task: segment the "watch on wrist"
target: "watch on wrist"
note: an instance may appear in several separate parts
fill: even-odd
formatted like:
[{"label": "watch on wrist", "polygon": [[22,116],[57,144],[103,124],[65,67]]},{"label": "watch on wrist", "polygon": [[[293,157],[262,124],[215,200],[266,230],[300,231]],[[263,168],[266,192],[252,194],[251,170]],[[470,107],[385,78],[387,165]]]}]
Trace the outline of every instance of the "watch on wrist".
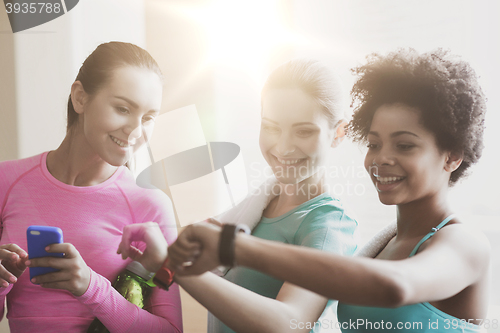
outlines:
[{"label": "watch on wrist", "polygon": [[168,291],[169,288],[173,283],[175,272],[166,267],[166,265],[168,261],[168,259],[167,259],[162,266],[156,273],[153,279],[153,282],[159,287],[163,289]]},{"label": "watch on wrist", "polygon": [[238,232],[243,232],[250,235],[250,230],[247,225],[242,225],[224,224],[221,231],[219,245],[219,259],[220,263],[224,266],[231,267],[235,267],[235,237]]}]

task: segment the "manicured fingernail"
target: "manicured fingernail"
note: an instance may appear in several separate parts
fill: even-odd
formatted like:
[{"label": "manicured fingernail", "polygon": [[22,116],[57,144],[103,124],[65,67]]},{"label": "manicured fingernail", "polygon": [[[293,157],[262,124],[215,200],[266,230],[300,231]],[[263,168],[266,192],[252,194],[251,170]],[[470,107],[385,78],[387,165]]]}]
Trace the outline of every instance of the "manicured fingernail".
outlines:
[{"label": "manicured fingernail", "polygon": [[32,278],[31,281],[32,283],[36,283],[36,278]]},{"label": "manicured fingernail", "polygon": [[9,283],[5,281],[2,282],[2,287],[7,288],[9,285]]},{"label": "manicured fingernail", "polygon": [[30,266],[31,265],[31,261],[29,260],[28,259],[25,263],[26,266]]},{"label": "manicured fingernail", "polygon": [[45,247],[45,251],[49,251],[50,250],[50,246],[46,246],[48,247]]},{"label": "manicured fingernail", "polygon": [[17,278],[13,276],[12,276],[8,279],[12,282],[15,283],[17,280]]}]

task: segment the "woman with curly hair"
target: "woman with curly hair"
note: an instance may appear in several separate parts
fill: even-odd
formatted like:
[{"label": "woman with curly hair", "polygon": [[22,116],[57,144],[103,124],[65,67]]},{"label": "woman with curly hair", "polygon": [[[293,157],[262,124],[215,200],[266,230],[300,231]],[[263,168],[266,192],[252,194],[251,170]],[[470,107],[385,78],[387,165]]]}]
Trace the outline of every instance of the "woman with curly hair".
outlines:
[{"label": "woman with curly hair", "polygon": [[384,321],[396,327],[399,322],[408,326],[415,321],[423,323],[421,330],[472,331],[478,328],[473,324],[485,317],[488,299],[488,287],[489,247],[484,235],[464,225],[452,214],[447,202],[447,189],[465,176],[470,166],[480,158],[483,147],[485,100],[473,70],[468,64],[441,50],[421,55],[413,50],[400,50],[385,57],[375,54],[370,57],[367,64],[353,70],[359,77],[352,90],[353,101],[358,104],[348,130],[353,140],[368,144],[365,166],[376,188],[381,202],[386,205],[397,205],[397,234],[377,255],[375,259],[392,260],[387,273],[394,275],[389,279],[383,278],[382,284],[389,282],[390,292],[384,295],[395,295],[386,305],[382,298],[358,302],[348,299],[338,307],[339,322],[347,322],[361,318],[367,321]]},{"label": "woman with curly hair", "polygon": [[[442,50],[421,54],[411,49],[397,51],[384,56],[372,54],[366,64],[355,69],[358,79],[352,90],[355,113],[348,128],[350,136],[356,141],[368,145],[365,166],[384,205],[397,205],[397,232],[370,258],[348,258],[333,254],[265,241],[244,234],[230,235],[222,228],[207,224],[192,225],[186,229],[169,249],[169,261],[167,265],[182,275],[198,274],[219,265],[223,247],[229,240],[233,247],[229,249],[239,265],[255,269],[339,301],[338,312],[339,325],[343,332],[365,332],[379,330],[417,331],[422,332],[477,332],[487,313],[490,248],[483,234],[463,224],[461,219],[452,214],[447,201],[448,188],[464,177],[470,166],[478,161],[483,147],[482,138],[484,128],[485,100],[475,74],[470,65]],[[194,262],[189,268],[182,264],[188,259]],[[124,236],[136,240],[136,231],[130,236],[127,231]],[[124,239],[120,248],[126,248],[130,240]],[[144,227],[135,226],[139,231]]]}]

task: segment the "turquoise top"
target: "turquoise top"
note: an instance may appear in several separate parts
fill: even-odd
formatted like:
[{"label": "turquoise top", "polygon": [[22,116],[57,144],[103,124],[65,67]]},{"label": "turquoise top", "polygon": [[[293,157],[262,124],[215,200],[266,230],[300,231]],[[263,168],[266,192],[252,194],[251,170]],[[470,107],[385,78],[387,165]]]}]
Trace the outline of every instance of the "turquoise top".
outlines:
[{"label": "turquoise top", "polygon": [[[285,243],[305,246],[345,255],[352,255],[356,248],[353,234],[357,226],[357,222],[346,215],[340,201],[324,193],[302,204],[290,211],[276,218],[269,218],[263,217],[256,228],[252,231],[252,235],[264,239]],[[230,281],[266,297],[275,299],[284,282],[254,270],[242,267],[235,267],[226,274],[225,278]],[[212,315],[209,313],[209,333],[230,333],[234,332]],[[322,318],[334,302],[329,300]],[[311,332],[320,332],[319,325],[315,325]],[[301,325],[292,321],[291,325]]]},{"label": "turquoise top", "polygon": [[[350,305],[339,302],[337,312],[339,324],[343,332],[369,332],[378,331],[382,332],[394,330],[398,331],[439,333],[440,332],[459,332],[463,333],[476,332],[480,332],[480,326],[464,322],[459,319],[440,310],[427,302],[414,304],[395,308],[382,308]],[[411,253],[410,257],[416,254],[421,244],[431,237],[455,216],[450,215],[435,228],[420,240]]]}]

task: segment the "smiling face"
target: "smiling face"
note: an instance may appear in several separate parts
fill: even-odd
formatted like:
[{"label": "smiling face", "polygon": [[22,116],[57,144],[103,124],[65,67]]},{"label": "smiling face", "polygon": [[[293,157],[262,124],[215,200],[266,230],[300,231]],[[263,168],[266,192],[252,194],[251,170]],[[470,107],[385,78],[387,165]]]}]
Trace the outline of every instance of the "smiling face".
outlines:
[{"label": "smiling face", "polygon": [[420,110],[401,104],[390,104],[379,107],[374,114],[368,137],[368,150],[365,160],[365,167],[369,173],[377,189],[380,201],[386,205],[403,204],[435,195],[442,190],[447,188],[451,171],[449,163],[449,153],[441,151],[436,145],[435,136],[420,123]]},{"label": "smiling face", "polygon": [[84,102],[81,108],[75,108],[76,113],[80,113],[80,122],[83,127],[84,138],[93,151],[108,164],[115,166],[124,165],[141,146],[145,143],[144,136],[150,137],[153,129],[155,117],[159,114],[162,98],[162,84],[157,74],[147,69],[131,66],[126,66],[114,70],[111,79],[93,96],[82,93]]},{"label": "smiling face", "polygon": [[340,140],[336,140],[336,129],[331,127],[319,104],[311,97],[298,88],[292,89],[272,89],[262,96],[262,119],[260,135],[260,148],[263,155],[276,177],[281,183],[290,184],[298,183],[313,176],[325,165],[329,148],[336,145]]}]

